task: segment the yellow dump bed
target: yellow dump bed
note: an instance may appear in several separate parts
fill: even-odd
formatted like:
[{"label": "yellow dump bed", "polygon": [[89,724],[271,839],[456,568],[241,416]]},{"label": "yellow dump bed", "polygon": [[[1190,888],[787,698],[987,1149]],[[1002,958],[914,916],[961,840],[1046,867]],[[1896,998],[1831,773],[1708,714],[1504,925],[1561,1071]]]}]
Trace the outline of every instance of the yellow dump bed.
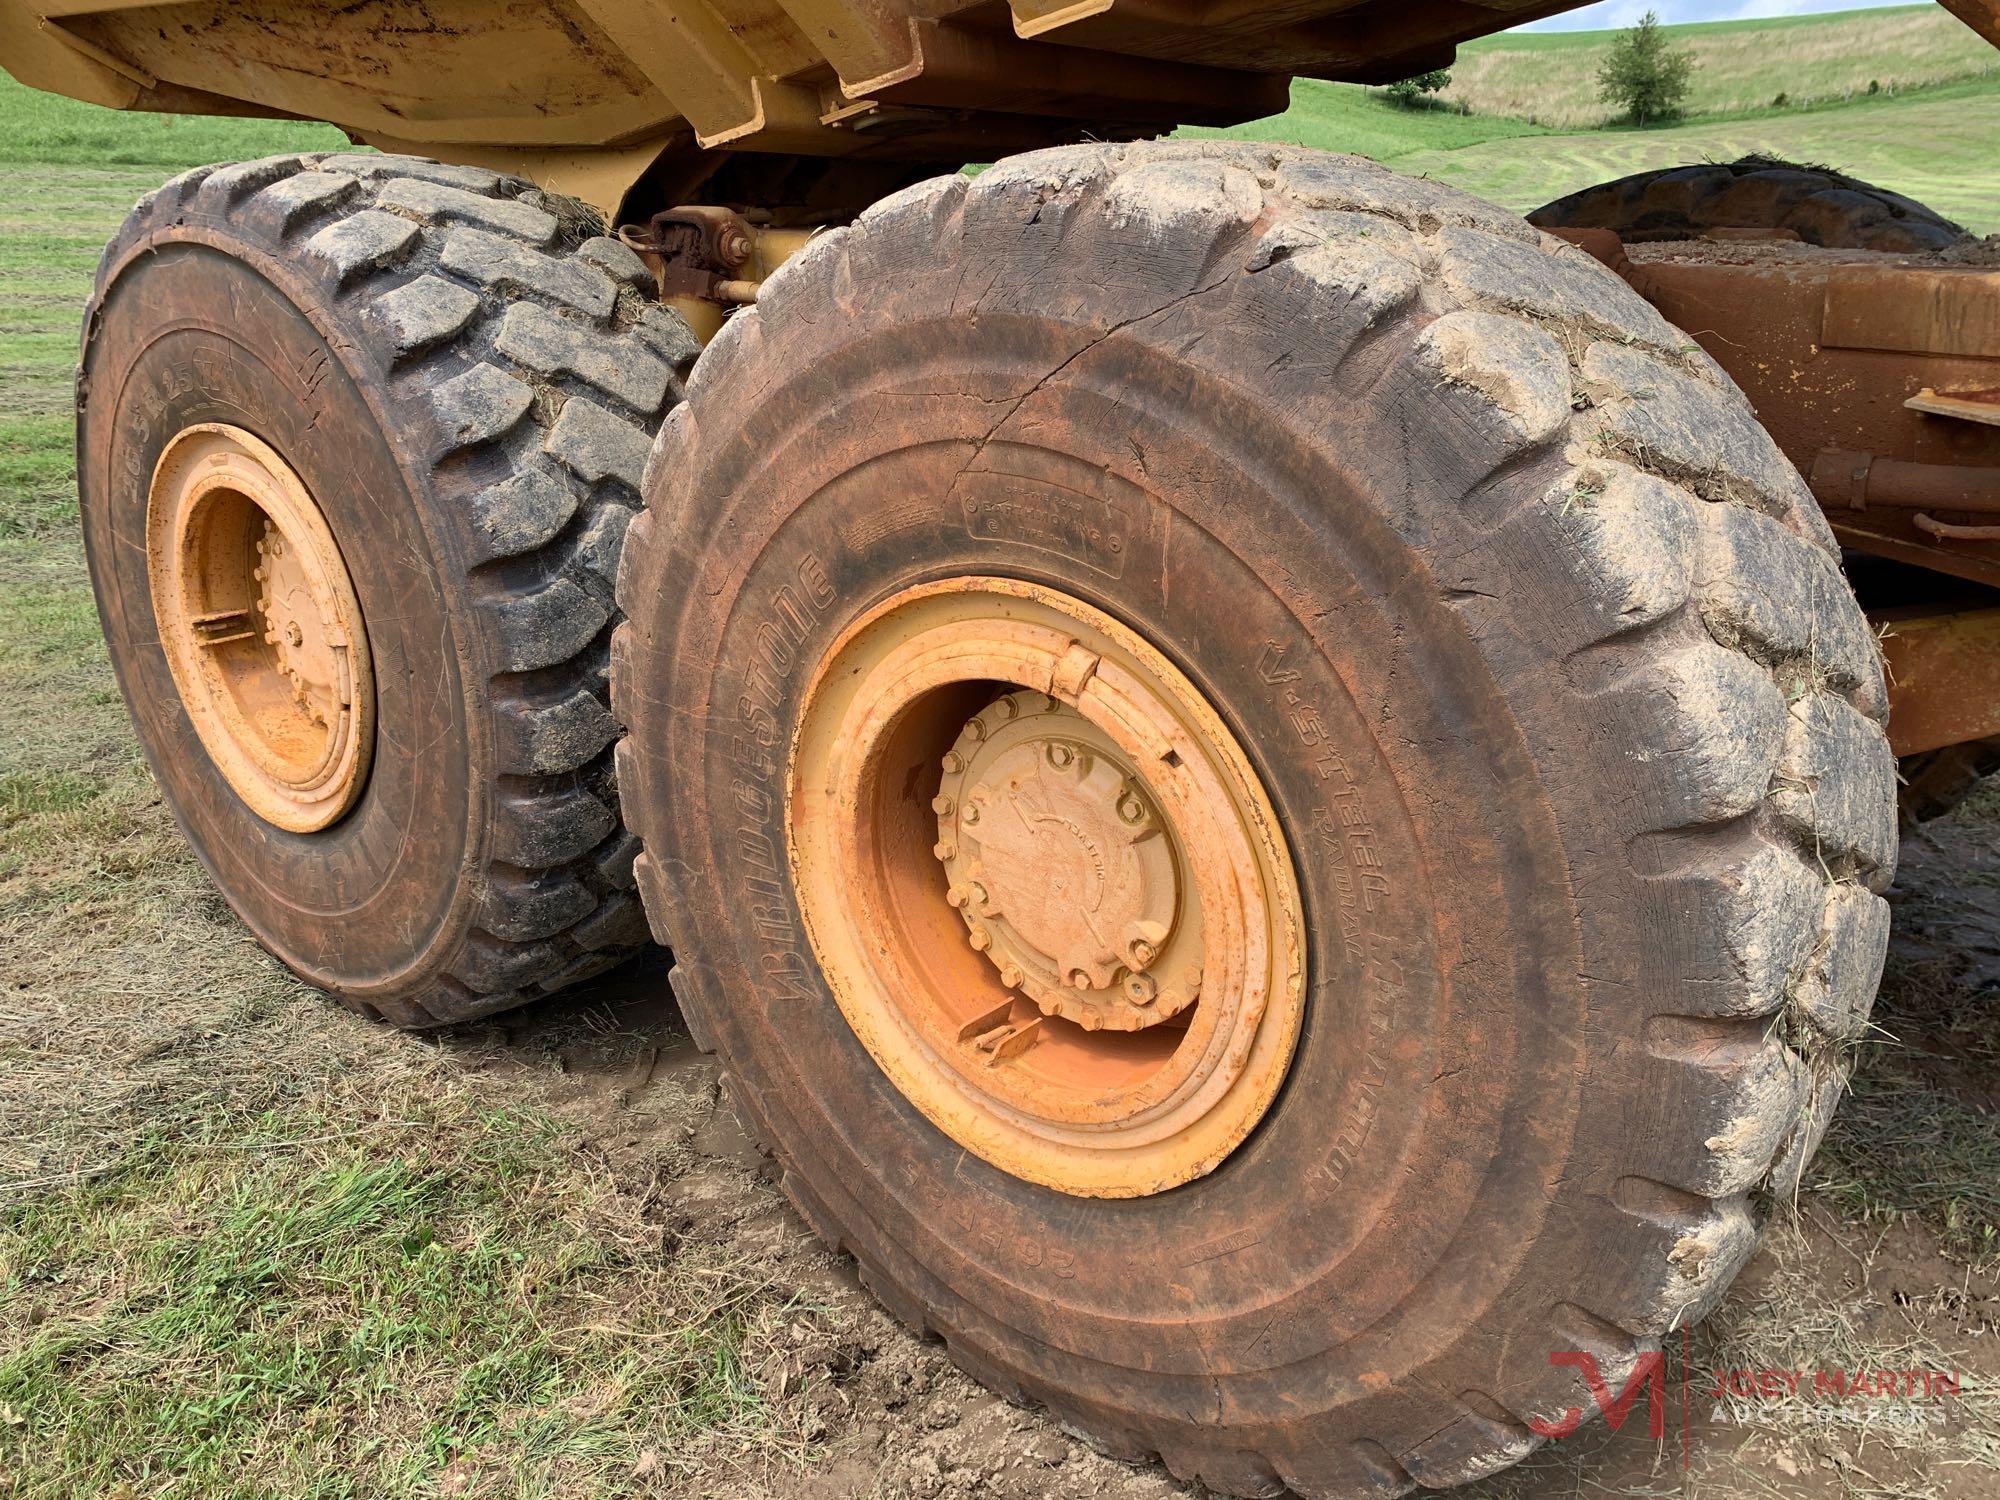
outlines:
[{"label": "yellow dump bed", "polygon": [[331,121],[366,139],[428,145],[604,148],[688,132],[700,143],[821,154],[949,154],[956,148],[1050,139],[1050,121],[1123,132],[1248,119],[1282,108],[1291,75],[1379,82],[1450,61],[1455,43],[1571,7],[1577,0],[935,0],[192,0],[0,0],[0,63],[25,83],[116,107],[294,115]]},{"label": "yellow dump bed", "polygon": [[[229,114],[281,114],[332,121],[365,142],[527,170],[603,203],[650,170],[699,178],[711,148],[942,165],[1080,137],[1136,137],[1186,123],[1229,124],[1282,110],[1291,76],[1381,83],[1451,62],[1456,44],[1581,4],[1584,0],[179,0],[0,0],[0,64],[24,83],[115,107]],[[2000,40],[2000,0],[1943,0],[1976,30]]]}]

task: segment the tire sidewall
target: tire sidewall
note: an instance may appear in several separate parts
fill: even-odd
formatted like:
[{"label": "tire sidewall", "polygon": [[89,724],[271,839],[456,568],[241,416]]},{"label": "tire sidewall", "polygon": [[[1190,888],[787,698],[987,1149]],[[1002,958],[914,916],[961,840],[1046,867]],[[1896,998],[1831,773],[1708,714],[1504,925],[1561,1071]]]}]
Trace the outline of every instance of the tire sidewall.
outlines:
[{"label": "tire sidewall", "polygon": [[[86,341],[78,471],[86,547],[111,658],[145,753],[197,855],[258,940],[311,982],[364,998],[375,990],[402,992],[449,963],[463,937],[469,883],[434,878],[473,860],[481,836],[476,778],[481,722],[466,694],[465,635],[438,570],[438,548],[409,465],[368,394],[369,370],[351,367],[339,351],[363,347],[354,335],[308,313],[327,289],[293,283],[260,247],[202,226],[181,224],[172,238],[135,246],[107,270]],[[329,521],[362,608],[373,665],[378,714],[370,777],[354,809],[315,835],[289,834],[259,819],[231,790],[198,741],[160,647],[146,567],[146,488],[159,454],[177,431],[206,420],[239,425],[273,446],[299,473]]]},{"label": "tire sidewall", "polygon": [[[1442,1356],[1537,1246],[1577,1106],[1573,1042],[1585,1011],[1558,839],[1505,698],[1434,587],[1413,588],[1410,548],[1385,522],[1379,475],[1339,471],[1279,417],[1257,414],[1221,380],[1139,351],[1047,393],[1020,443],[992,443],[993,411],[976,395],[911,402],[869,374],[880,354],[863,331],[805,378],[768,394],[745,434],[698,472],[703,512],[677,550],[693,578],[668,650],[676,666],[657,701],[704,705],[663,723],[673,765],[700,768],[699,789],[676,797],[667,859],[727,1001],[709,1020],[748,1097],[862,1255],[903,1286],[927,1288],[991,1361],[1182,1421],[1224,1348],[1244,1421],[1279,1420],[1298,1390],[1274,1372],[1310,1359],[1330,1403],[1354,1398],[1362,1371],[1403,1371]],[[917,582],[1000,573],[1064,590],[1110,613],[1174,657],[1238,733],[1278,810],[1296,862],[1309,930],[1307,1022],[1285,1090],[1253,1137],[1207,1178],[1147,1199],[1088,1200],[1033,1187],[967,1155],[905,1102],[853,1037],[818,972],[785,860],[784,763],[805,685],[841,628],[881,600]],[[1031,319],[894,327],[880,336],[924,347],[931,389],[977,391],[980,362],[1057,361],[1070,331]],[[1137,448],[1171,486],[1115,477]],[[1340,446],[1366,452],[1365,419]],[[1399,760],[1382,753],[1388,707]],[[1503,1244],[1482,1233],[1497,1217],[1511,1228]],[[1163,1299],[1186,1315],[1163,1326]]]}]

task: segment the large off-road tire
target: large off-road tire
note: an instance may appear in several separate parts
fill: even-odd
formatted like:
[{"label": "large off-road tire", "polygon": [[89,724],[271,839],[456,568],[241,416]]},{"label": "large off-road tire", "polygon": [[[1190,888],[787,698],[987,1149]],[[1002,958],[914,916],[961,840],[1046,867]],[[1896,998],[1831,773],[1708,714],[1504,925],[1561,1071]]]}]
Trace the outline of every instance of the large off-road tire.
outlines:
[{"label": "large off-road tire", "polygon": [[[391,155],[288,156],[187,172],[141,201],[105,253],[87,315],[78,392],[80,499],[92,576],[113,664],[147,757],[197,855],[256,938],[303,977],[361,1011],[420,1028],[516,1006],[618,962],[646,939],[612,778],[607,662],[614,570],[652,436],[697,348],[681,323],[652,302],[646,268],[576,205],[490,172]],[[372,677],[372,734],[363,714],[350,806],[328,826],[303,831],[264,810],[253,769],[232,780],[194,722],[207,698],[184,699],[163,641],[175,621],[156,611],[148,554],[173,555],[155,516],[163,452],[208,431],[242,462],[293,476],[338,549],[367,638],[356,670]]]},{"label": "large off-road tire", "polygon": [[[807,248],[709,345],[655,450],[621,570],[613,672],[626,812],[644,847],[635,869],[691,1031],[721,1058],[794,1203],[892,1309],[992,1386],[1231,1495],[1378,1496],[1466,1481],[1514,1462],[1540,1441],[1530,1424],[1595,1407],[1561,1351],[1592,1353],[1615,1390],[1660,1336],[1709,1311],[1752,1250],[1760,1200],[1791,1193],[1827,1122],[1880,971],[1897,832],[1881,667],[1813,499],[1722,372],[1601,265],[1488,204],[1358,159],[1225,143],[1055,149],[908,189]],[[802,730],[825,695],[866,693],[816,676],[901,607],[976,579],[1089,608],[1175,664],[1246,751],[1291,853],[1304,914],[1305,1020],[1281,1090],[1243,1143],[1176,1187],[1087,1197],[1031,1182],[949,1137],[890,1078],[915,1062],[849,1026],[822,959],[841,899],[802,879],[824,830],[791,817],[849,774]],[[851,830],[882,861],[928,858],[935,769],[869,805],[896,828]],[[1044,686],[1074,696],[1098,659],[1073,647]]]},{"label": "large off-road tire", "polygon": [[1913,200],[1829,170],[1753,156],[1731,163],[1707,163],[1641,172],[1579,191],[1545,205],[1528,216],[1529,222],[1545,229],[1605,228],[1634,241],[1692,239],[1712,229],[1790,229],[1808,244],[1898,253],[1917,253],[1943,249],[1967,237],[1967,231]]}]

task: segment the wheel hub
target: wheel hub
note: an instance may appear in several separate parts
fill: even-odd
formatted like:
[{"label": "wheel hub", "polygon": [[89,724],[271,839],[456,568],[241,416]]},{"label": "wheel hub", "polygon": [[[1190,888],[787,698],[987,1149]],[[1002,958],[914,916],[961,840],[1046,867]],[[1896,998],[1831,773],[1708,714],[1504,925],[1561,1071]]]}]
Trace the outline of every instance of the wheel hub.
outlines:
[{"label": "wheel hub", "polygon": [[330,526],[300,477],[272,447],[244,430],[221,424],[200,424],[175,435],[155,468],[148,496],[149,574],[161,644],[191,724],[208,755],[239,797],[264,820],[290,832],[312,832],[335,823],[358,799],[372,755],[374,704],[371,666],[359,603]]},{"label": "wheel hub", "polygon": [[1277,1097],[1301,1029],[1305,1004],[1301,900],[1277,816],[1240,744],[1203,695],[1158,649],[1089,603],[1039,584],[971,576],[914,586],[873,607],[835,642],[808,686],[787,769],[786,826],[804,926],[834,998],[857,1038],[901,1094],[967,1150],[1023,1179],[1078,1195],[1128,1197],[1163,1191],[1211,1170],[1242,1142]]},{"label": "wheel hub", "polygon": [[943,779],[932,809],[939,815],[939,841],[933,850],[948,872],[947,901],[963,916],[974,948],[985,953],[1007,987],[1026,993],[1046,1015],[1061,1015],[1088,1029],[1138,1030],[1168,1020],[1186,1008],[1199,992],[1201,938],[1199,906],[1183,904],[1182,855],[1143,782],[1104,733],[1060,700],[1026,690],[1005,695],[971,718],[942,760]]}]

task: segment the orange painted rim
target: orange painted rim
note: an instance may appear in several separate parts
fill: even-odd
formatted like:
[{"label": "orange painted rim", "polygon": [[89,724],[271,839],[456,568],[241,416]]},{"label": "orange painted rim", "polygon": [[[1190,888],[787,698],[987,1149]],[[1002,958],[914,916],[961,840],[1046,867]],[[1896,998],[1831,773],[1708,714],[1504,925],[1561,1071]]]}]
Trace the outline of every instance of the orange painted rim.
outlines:
[{"label": "orange painted rim", "polygon": [[303,834],[327,828],[346,813],[360,795],[372,756],[374,713],[372,673],[361,609],[331,527],[300,477],[269,444],[230,424],[200,424],[177,433],[156,464],[148,492],[147,531],[150,583],[161,644],[187,714],[204,748],[233,790],[260,818],[284,830]]},{"label": "orange painted rim", "polygon": [[914,1105],[964,1148],[1020,1178],[1080,1196],[1131,1197],[1162,1191],[1208,1173],[1251,1133],[1280,1090],[1304,1019],[1303,914],[1292,863],[1275,811],[1241,745],[1193,684],[1150,644],[1094,607],[1052,588],[977,576],[910,588],[871,610],[837,641],[810,683],[787,771],[789,849],[808,934],[842,1013],[880,1067]]}]

